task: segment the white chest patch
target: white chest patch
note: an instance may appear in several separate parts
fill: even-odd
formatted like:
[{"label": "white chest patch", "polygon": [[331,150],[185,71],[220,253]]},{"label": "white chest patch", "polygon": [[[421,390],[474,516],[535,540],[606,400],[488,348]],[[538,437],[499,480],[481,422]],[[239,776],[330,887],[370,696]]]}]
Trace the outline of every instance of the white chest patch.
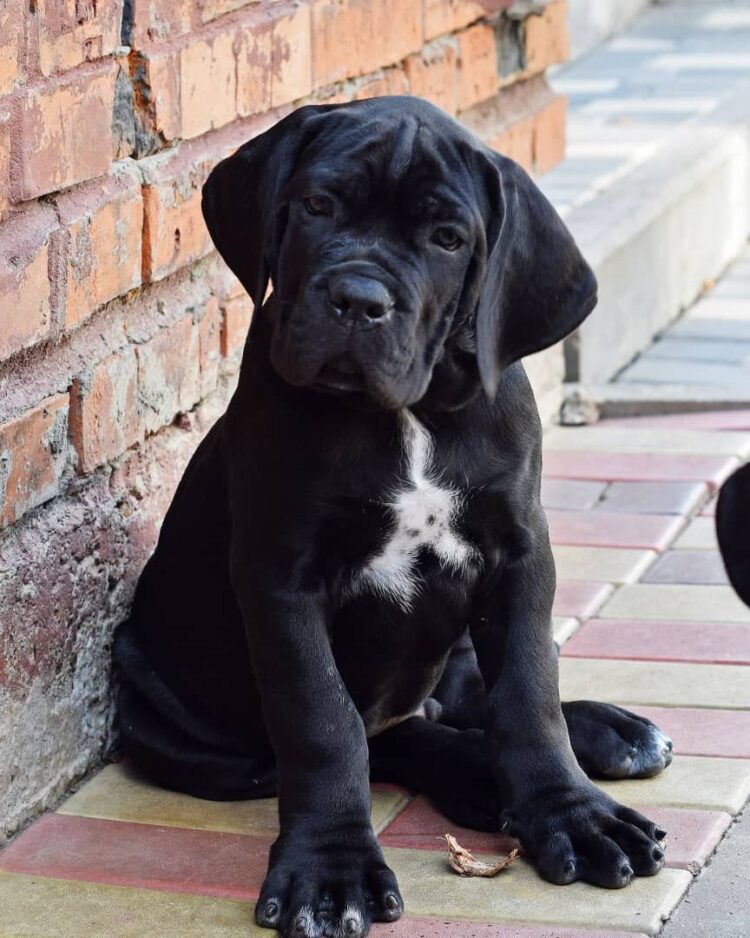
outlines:
[{"label": "white chest patch", "polygon": [[394,600],[407,611],[420,587],[417,565],[418,552],[423,548],[429,548],[444,567],[457,571],[464,570],[471,560],[479,558],[477,551],[456,532],[454,525],[462,506],[461,492],[441,483],[438,472],[432,463],[432,439],[426,428],[405,408],[400,414],[404,452],[405,480],[387,501],[393,520],[393,524],[381,549],[355,575],[351,591],[356,594],[368,589]]}]

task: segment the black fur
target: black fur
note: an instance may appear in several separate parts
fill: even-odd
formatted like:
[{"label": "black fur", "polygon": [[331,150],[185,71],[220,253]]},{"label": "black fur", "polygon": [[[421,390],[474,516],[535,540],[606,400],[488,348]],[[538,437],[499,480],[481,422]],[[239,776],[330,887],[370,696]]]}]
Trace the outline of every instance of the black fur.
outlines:
[{"label": "black fur", "polygon": [[[256,911],[257,922],[294,936],[364,936],[371,922],[397,919],[403,903],[370,826],[368,775],[426,792],[452,821],[492,831],[503,825],[517,834],[542,875],[557,884],[579,879],[614,888],[662,867],[661,832],[640,815],[621,807],[587,780],[570,744],[589,773],[618,776],[659,771],[671,758],[653,726],[615,707],[583,702],[560,708],[556,650],[549,625],[556,575],[540,502],[541,434],[534,400],[519,358],[556,342],[580,323],[595,304],[595,279],[558,216],[520,168],[479,143],[447,115],[417,98],[386,98],[349,105],[301,108],[216,167],[204,189],[204,214],[218,249],[257,303],[235,396],[191,461],[165,520],[156,551],[141,577],[131,618],[118,634],[115,655],[122,681],[120,724],[124,747],[147,773],[163,785],[208,798],[252,798],[278,791],[281,829]],[[400,413],[406,407],[431,434],[441,482],[462,495],[458,532],[474,551],[463,569],[448,568],[428,549],[418,554],[418,589],[410,608],[372,591],[352,589],[358,572],[388,538],[393,524],[389,502],[404,476]],[[269,278],[274,292],[261,307]]]}]

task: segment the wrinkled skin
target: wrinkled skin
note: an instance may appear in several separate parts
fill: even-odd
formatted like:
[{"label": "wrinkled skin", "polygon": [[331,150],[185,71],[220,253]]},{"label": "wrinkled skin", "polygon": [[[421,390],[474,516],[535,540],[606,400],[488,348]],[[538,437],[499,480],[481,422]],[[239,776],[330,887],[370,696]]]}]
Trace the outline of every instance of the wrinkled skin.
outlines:
[{"label": "wrinkled skin", "polygon": [[[236,393],[188,467],[163,526],[156,551],[141,577],[131,618],[116,636],[115,659],[121,677],[120,726],[124,748],[148,775],[165,786],[213,799],[279,796],[280,833],[256,910],[256,921],[287,936],[365,936],[373,922],[398,919],[404,903],[370,826],[369,777],[425,792],[451,821],[484,830],[511,830],[545,879],[620,887],[663,866],[662,830],[597,789],[586,775],[616,778],[653,775],[670,763],[672,745],[651,723],[618,708],[586,701],[560,705],[557,655],[550,624],[555,575],[544,513],[540,507],[541,433],[533,397],[518,358],[551,345],[578,325],[595,304],[595,280],[561,221],[521,169],[483,146],[443,113],[416,98],[385,98],[351,105],[302,108],[216,167],[204,189],[204,214],[217,247],[257,304]],[[398,492],[412,513],[402,535],[417,540],[401,580],[390,566],[376,588],[372,570],[399,532]],[[426,495],[451,509],[438,538],[436,509],[419,513]],[[425,476],[412,469],[417,457],[430,464]],[[274,293],[261,307],[269,277]]]}]

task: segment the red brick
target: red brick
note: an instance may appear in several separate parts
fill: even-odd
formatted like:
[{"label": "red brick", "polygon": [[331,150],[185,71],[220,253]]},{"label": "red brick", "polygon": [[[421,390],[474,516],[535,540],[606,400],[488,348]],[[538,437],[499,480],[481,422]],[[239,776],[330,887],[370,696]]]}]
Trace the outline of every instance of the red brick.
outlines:
[{"label": "red brick", "polygon": [[419,53],[409,56],[404,62],[404,70],[409,83],[410,94],[425,98],[451,114],[455,114],[457,110],[457,49],[454,41],[445,41],[440,43],[433,43],[427,46]]},{"label": "red brick", "polygon": [[198,4],[200,11],[201,20],[205,23],[246,6],[259,4],[261,0],[198,0]]},{"label": "red brick", "polygon": [[57,228],[56,216],[51,206],[39,203],[29,206],[0,225],[0,327],[0,360],[46,337],[51,327],[53,306],[50,278],[55,247],[53,236]]},{"label": "red brick", "polygon": [[22,61],[24,50],[24,35],[23,31],[24,17],[27,4],[22,0],[8,0],[0,5],[0,97],[10,92],[23,76]]},{"label": "red brick", "polygon": [[62,77],[29,89],[21,109],[20,134],[17,158],[19,176],[15,183],[16,199],[21,201],[61,189],[102,174],[109,168],[113,151],[112,118],[116,64],[110,61],[95,68],[84,67]]},{"label": "red brick", "polygon": [[133,51],[129,57],[129,68],[135,96],[136,114],[143,132],[154,135],[157,141],[171,141],[181,136],[180,69],[180,52],[172,48],[163,49],[150,47]]},{"label": "red brick", "polygon": [[655,453],[626,454],[548,451],[544,455],[544,473],[549,477],[587,479],[608,481],[671,480],[704,480],[712,489],[716,489],[738,465],[736,458],[732,456],[682,454],[678,455]]},{"label": "red brick", "polygon": [[521,166],[528,172],[532,172],[534,161],[534,139],[535,115],[532,114],[515,122],[493,137],[488,143],[494,149],[513,160]]},{"label": "red brick", "polygon": [[71,391],[70,425],[72,442],[78,454],[78,471],[84,474],[120,455],[139,439],[138,386],[138,361],[133,347],[126,347],[103,360],[86,374],[75,379]]},{"label": "red brick", "polygon": [[111,54],[120,46],[120,31],[123,0],[36,0],[33,12],[28,15],[29,27],[38,34],[39,66],[42,73],[47,76]]},{"label": "red brick", "polygon": [[136,349],[138,361],[138,389],[141,432],[152,433],[171,423],[176,414],[189,411],[200,398],[200,376],[199,331],[194,325],[192,316],[186,316],[170,326],[161,330],[153,338]]},{"label": "red brick", "polygon": [[353,100],[360,100],[385,95],[401,95],[409,93],[408,81],[403,68],[398,66],[381,70],[377,75],[363,80],[359,85],[353,95]]},{"label": "red brick", "polygon": [[551,0],[546,5],[542,14],[529,16],[524,23],[524,77],[544,72],[549,66],[566,61],[569,57],[570,49],[567,19],[567,0]]},{"label": "red brick", "polygon": [[158,280],[178,269],[201,258],[211,251],[212,244],[201,213],[201,188],[211,168],[224,155],[226,151],[213,152],[201,147],[182,146],[176,153],[158,155],[139,162],[145,172],[146,182],[143,190],[144,208],[143,278],[145,282]]},{"label": "red brick", "polygon": [[365,74],[399,61],[422,47],[422,14],[421,3],[410,0],[313,0],[313,83],[315,88],[320,88],[337,81]]},{"label": "red brick", "polygon": [[533,160],[534,171],[538,174],[542,174],[548,171],[560,162],[565,157],[567,105],[567,97],[558,95],[534,115]]},{"label": "red brick", "polygon": [[218,381],[221,352],[221,337],[222,315],[218,301],[215,297],[211,297],[205,305],[199,324],[200,388],[200,396],[203,397],[215,389]]},{"label": "red brick", "polygon": [[68,394],[62,394],[50,398],[20,417],[0,426],[0,525],[12,524],[26,512],[56,496],[67,458]]},{"label": "red brick", "polygon": [[424,21],[425,39],[430,40],[442,35],[454,32],[467,26],[480,18],[491,16],[500,10],[510,5],[511,0],[424,0]]},{"label": "red brick", "polygon": [[244,294],[228,299],[223,306],[223,315],[220,340],[221,352],[224,357],[229,358],[240,352],[244,346],[253,311],[252,301],[248,295]]},{"label": "red brick", "polygon": [[181,130],[184,137],[191,138],[228,123],[236,117],[237,81],[236,61],[234,52],[235,30],[231,29],[194,39],[180,51]]},{"label": "red brick", "polygon": [[4,220],[7,215],[10,204],[11,140],[11,111],[9,107],[0,106],[0,223]]},{"label": "red brick", "polygon": [[458,35],[459,51],[458,76],[458,109],[464,110],[495,95],[499,84],[495,30],[489,24],[480,24],[471,27]]},{"label": "red brick", "polygon": [[248,116],[268,110],[271,106],[271,91],[273,79],[271,65],[273,42],[273,23],[269,16],[256,16],[240,30],[237,60],[237,112],[239,116]]},{"label": "red brick", "polygon": [[131,43],[135,48],[139,48],[146,42],[159,40],[189,33],[192,25],[194,3],[190,0],[134,0],[134,10],[133,33]]},{"label": "red brick", "polygon": [[70,328],[79,324],[103,304],[139,285],[141,276],[143,208],[140,181],[135,172],[126,166],[119,165],[103,180],[84,184],[56,198],[61,223],[66,230],[67,246],[65,296],[65,326]]},{"label": "red brick", "polygon": [[311,10],[309,5],[290,8],[285,7],[272,11],[273,21],[271,70],[271,102],[273,107],[278,107],[309,95],[312,90],[311,34]]}]

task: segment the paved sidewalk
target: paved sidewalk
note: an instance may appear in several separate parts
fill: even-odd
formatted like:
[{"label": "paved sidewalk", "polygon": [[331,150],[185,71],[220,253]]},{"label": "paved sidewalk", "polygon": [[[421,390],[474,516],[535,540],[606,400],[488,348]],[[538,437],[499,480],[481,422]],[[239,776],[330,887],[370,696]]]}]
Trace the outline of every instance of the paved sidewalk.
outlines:
[{"label": "paved sidewalk", "polygon": [[564,217],[646,162],[674,138],[676,131],[706,116],[750,80],[750,0],[723,0],[719,2],[678,2],[657,4],[640,15],[623,35],[613,38],[588,55],[555,71],[550,78],[555,90],[569,97],[566,156],[563,162],[546,174],[538,183]]},{"label": "paved sidewalk", "polygon": [[680,385],[687,388],[696,386],[726,388],[729,399],[740,390],[750,394],[750,247],[749,245],[716,284],[708,284],[704,293],[686,313],[672,325],[641,355],[616,378],[617,383],[666,384]]},{"label": "paved sidewalk", "polygon": [[[603,786],[621,800],[641,808],[669,832],[666,870],[618,892],[578,884],[561,888],[544,883],[523,860],[495,880],[461,879],[448,870],[440,834],[451,831],[478,853],[495,854],[511,846],[506,838],[456,830],[422,799],[388,787],[374,792],[374,821],[405,898],[407,916],[394,926],[375,926],[372,937],[614,938],[657,933],[750,794],[750,614],[726,585],[713,534],[713,497],[717,486],[750,450],[750,410],[605,422],[594,427],[552,430],[546,437],[544,500],[548,509],[560,580],[555,612],[555,632],[564,645],[560,667],[564,698],[592,697],[622,703],[655,720],[676,741],[676,761],[663,775],[652,780],[609,783]],[[42,817],[0,853],[0,938],[187,938],[209,934],[218,938],[271,934],[252,925],[252,902],[258,895],[276,825],[274,801],[220,805],[165,792],[143,783],[124,765],[106,767],[57,810]],[[722,931],[725,938],[749,933],[738,917],[736,932]]]}]

